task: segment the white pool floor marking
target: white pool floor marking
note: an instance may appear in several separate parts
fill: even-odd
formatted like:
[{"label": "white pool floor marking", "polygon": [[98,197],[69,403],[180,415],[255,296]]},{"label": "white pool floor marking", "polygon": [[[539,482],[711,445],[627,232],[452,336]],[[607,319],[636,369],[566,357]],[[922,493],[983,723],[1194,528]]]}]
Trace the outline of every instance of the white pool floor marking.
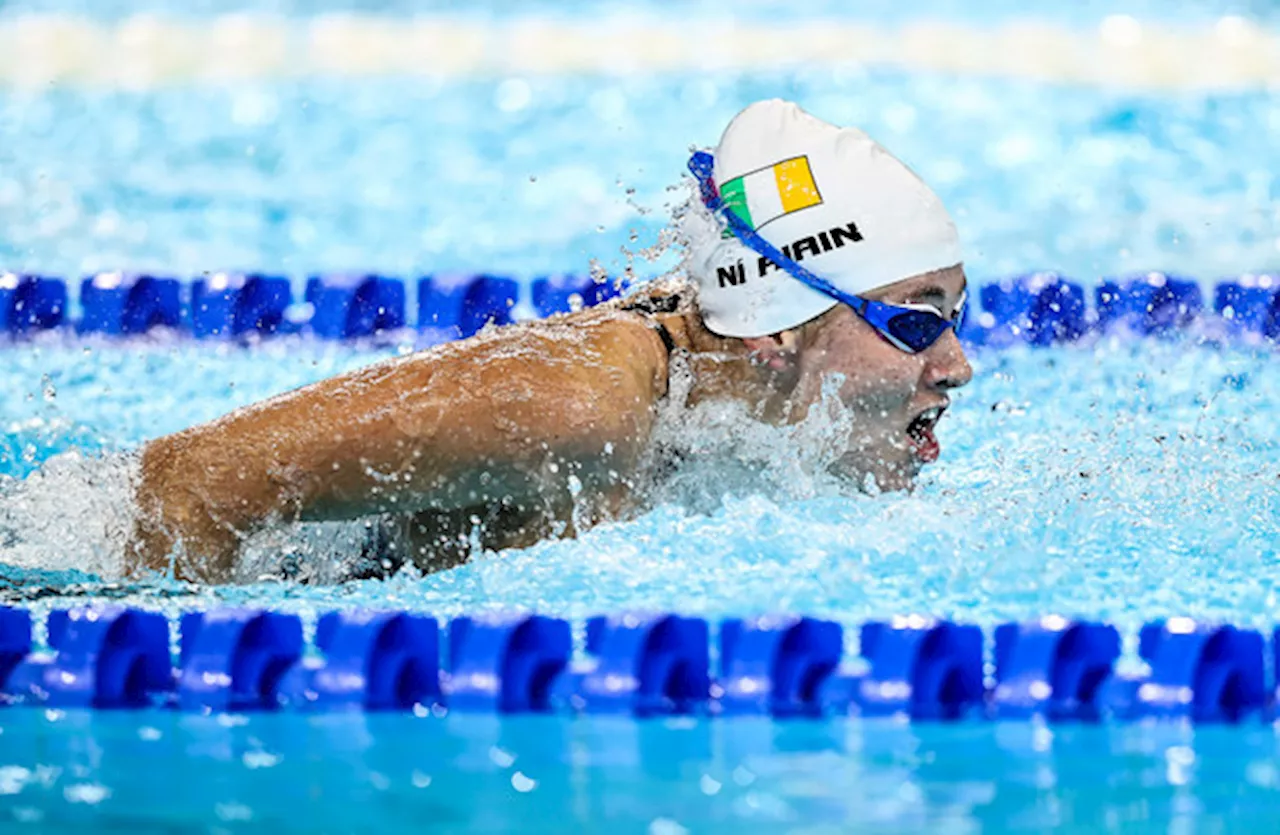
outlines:
[{"label": "white pool floor marking", "polygon": [[1097,27],[1079,29],[1034,22],[981,26],[956,23],[916,23],[895,27],[826,20],[775,23],[617,16],[580,20],[554,20],[526,16],[482,21],[442,17],[399,18],[343,14],[294,19],[239,15],[187,20],[140,16],[107,23],[66,16],[32,15],[0,17],[0,86],[40,89],[50,85],[145,89],[174,84],[335,77],[417,76],[443,78],[502,78],[531,75],[584,74],[625,75],[798,68],[881,67],[1079,84],[1164,89],[1215,90],[1280,85],[1280,33],[1232,15],[1194,27],[1147,23],[1125,15],[1106,16]]}]

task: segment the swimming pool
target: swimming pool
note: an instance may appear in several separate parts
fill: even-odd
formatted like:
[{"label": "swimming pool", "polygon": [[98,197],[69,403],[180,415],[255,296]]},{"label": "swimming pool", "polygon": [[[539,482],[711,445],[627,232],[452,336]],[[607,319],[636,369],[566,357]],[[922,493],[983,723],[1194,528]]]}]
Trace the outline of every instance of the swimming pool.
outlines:
[{"label": "swimming pool", "polygon": [[[124,266],[191,278],[211,269],[255,269],[292,275],[369,269],[409,278],[430,272],[499,272],[521,279],[599,265],[649,276],[676,263],[658,236],[670,206],[685,198],[679,177],[690,143],[709,144],[742,103],[763,95],[792,96],[827,118],[859,123],[911,163],[957,213],[975,281],[1051,267],[1091,285],[1101,276],[1156,268],[1205,280],[1275,268],[1280,260],[1276,133],[1280,107],[1274,83],[1195,92],[1104,87],[892,68],[821,68],[423,78],[288,78],[267,74],[228,84],[161,84],[120,91],[80,84],[0,92],[0,254],[6,268],[70,277]],[[1094,336],[1074,346],[977,351],[974,384],[961,392],[942,428],[943,457],[914,496],[863,497],[824,480],[803,439],[710,410],[663,428],[671,440],[698,450],[701,463],[679,474],[653,511],[567,541],[483,558],[450,573],[338,584],[258,581],[223,587],[121,582],[104,533],[127,504],[128,451],[145,439],[220,415],[232,407],[414,347],[414,335],[355,346],[287,336],[245,348],[161,334],[121,343],[50,332],[4,348],[0,371],[0,478],[0,538],[3,597],[42,615],[60,606],[111,600],[176,614],[232,603],[315,616],[330,609],[393,607],[447,617],[481,610],[526,608],[571,619],[635,608],[719,617],[775,610],[824,616],[845,624],[914,611],[988,626],[1056,611],[1118,624],[1132,664],[1139,624],[1179,614],[1269,630],[1276,623],[1279,445],[1271,344]],[[1087,726],[969,722],[951,727],[862,720],[777,723],[751,719],[622,721],[598,717],[200,715],[0,710],[0,811],[5,828],[259,831],[472,830],[825,831],[1177,831],[1270,829],[1279,773],[1273,727]],[[263,553],[287,544],[323,568],[336,532],[320,525],[261,543]],[[1002,24],[1009,10],[970,11],[939,3],[930,12],[978,28]],[[1201,25],[1236,7],[1199,3],[1172,15],[1167,25]],[[1040,15],[1065,28],[1097,24],[1096,14],[1043,9]],[[865,15],[879,26],[901,21],[889,6]],[[286,21],[327,8],[279,6]],[[30,8],[76,14],[85,10],[60,2]],[[1265,25],[1276,16],[1271,6],[1248,12]],[[793,14],[762,3],[755,15]]]}]

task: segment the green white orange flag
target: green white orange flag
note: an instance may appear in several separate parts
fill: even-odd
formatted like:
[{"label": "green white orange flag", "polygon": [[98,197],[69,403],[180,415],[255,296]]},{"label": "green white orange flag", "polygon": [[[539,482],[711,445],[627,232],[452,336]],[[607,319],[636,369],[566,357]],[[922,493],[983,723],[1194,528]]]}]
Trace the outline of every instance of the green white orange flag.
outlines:
[{"label": "green white orange flag", "polygon": [[720,189],[724,203],[752,228],[758,230],[771,221],[797,211],[821,204],[822,199],[814,180],[807,156],[796,156],[725,182]]}]

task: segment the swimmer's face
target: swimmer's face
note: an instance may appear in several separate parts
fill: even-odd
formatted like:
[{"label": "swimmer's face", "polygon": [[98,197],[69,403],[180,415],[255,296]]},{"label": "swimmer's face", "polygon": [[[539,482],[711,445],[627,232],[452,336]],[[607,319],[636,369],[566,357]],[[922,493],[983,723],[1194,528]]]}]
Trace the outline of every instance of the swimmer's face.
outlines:
[{"label": "swimmer's face", "polygon": [[[839,392],[840,400],[854,413],[854,434],[837,467],[842,474],[862,481],[870,474],[881,490],[909,489],[922,466],[936,460],[941,450],[933,429],[950,402],[949,391],[969,383],[973,373],[953,329],[949,329],[932,346],[917,354],[906,353],[891,344],[846,305],[839,305],[814,324],[797,357],[799,376],[792,403],[802,415],[820,398],[823,379],[835,373],[845,378]],[[960,266],[915,277],[865,295],[869,298],[893,304],[915,303],[935,306],[945,317],[953,316],[967,282]]]}]

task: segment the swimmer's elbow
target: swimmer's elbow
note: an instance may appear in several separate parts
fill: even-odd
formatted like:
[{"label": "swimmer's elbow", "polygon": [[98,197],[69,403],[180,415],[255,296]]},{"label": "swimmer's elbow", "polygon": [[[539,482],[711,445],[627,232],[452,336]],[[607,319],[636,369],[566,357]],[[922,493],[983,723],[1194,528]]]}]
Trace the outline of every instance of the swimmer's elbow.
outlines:
[{"label": "swimmer's elbow", "polygon": [[190,481],[194,471],[183,460],[181,434],[159,438],[149,443],[141,451],[141,470],[134,497],[136,508],[132,535],[125,554],[127,572],[134,577],[151,571],[172,575],[178,580],[201,582],[224,582],[229,580],[239,551],[239,530],[225,522],[208,502],[208,492]]}]

